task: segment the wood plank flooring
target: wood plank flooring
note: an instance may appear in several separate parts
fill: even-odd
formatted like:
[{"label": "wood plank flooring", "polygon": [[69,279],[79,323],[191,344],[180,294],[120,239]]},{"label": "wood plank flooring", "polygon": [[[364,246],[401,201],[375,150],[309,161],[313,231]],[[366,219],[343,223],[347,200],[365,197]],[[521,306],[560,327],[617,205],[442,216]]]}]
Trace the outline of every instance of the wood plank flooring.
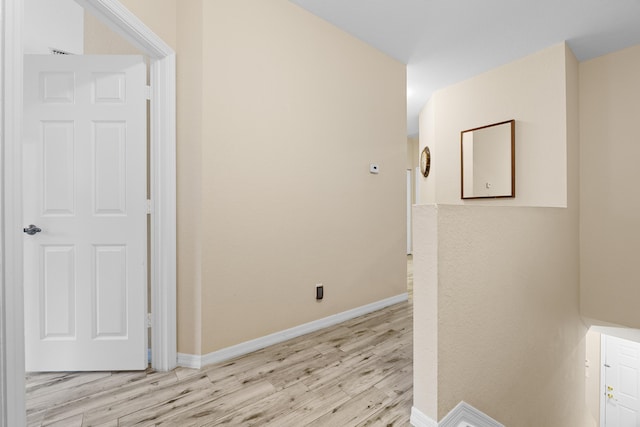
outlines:
[{"label": "wood plank flooring", "polygon": [[170,372],[157,372],[41,373],[27,374],[27,417],[29,426],[99,427],[130,426],[329,426],[333,427],[362,426],[408,426],[413,397],[412,388],[412,303],[401,303],[323,330],[297,338],[227,362],[209,366],[199,370],[180,368]]}]

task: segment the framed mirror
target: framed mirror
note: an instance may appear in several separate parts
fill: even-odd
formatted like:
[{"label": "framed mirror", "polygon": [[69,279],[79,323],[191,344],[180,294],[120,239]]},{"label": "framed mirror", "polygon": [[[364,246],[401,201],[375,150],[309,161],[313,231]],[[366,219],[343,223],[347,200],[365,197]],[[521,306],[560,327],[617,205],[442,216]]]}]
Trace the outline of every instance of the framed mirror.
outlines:
[{"label": "framed mirror", "polygon": [[492,198],[515,198],[515,120],[511,120],[467,130],[461,132],[461,199]]}]

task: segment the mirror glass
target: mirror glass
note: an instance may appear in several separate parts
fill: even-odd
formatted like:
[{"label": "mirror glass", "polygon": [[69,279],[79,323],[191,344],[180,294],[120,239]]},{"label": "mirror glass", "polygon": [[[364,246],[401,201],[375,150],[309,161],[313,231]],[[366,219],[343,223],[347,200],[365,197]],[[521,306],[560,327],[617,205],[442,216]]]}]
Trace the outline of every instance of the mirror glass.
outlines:
[{"label": "mirror glass", "polygon": [[515,121],[511,120],[461,132],[461,162],[462,170],[461,195],[462,199],[515,197]]}]

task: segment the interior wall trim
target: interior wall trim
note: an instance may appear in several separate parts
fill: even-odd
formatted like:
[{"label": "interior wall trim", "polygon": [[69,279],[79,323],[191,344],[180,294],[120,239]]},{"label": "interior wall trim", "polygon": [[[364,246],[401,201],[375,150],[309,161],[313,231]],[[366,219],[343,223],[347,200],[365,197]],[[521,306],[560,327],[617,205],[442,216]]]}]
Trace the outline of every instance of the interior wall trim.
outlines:
[{"label": "interior wall trim", "polygon": [[184,367],[198,369],[208,365],[225,361],[240,356],[313,332],[338,324],[343,322],[381,309],[402,302],[407,301],[408,297],[407,292],[399,295],[385,299],[336,314],[258,338],[251,340],[203,355],[195,355],[182,353],[178,353],[178,365]]},{"label": "interior wall trim", "polygon": [[439,423],[433,420],[414,406],[412,408],[410,422],[412,426],[417,427],[503,427],[505,426],[462,400],[458,405],[447,414]]},{"label": "interior wall trim", "polygon": [[461,401],[458,405],[447,414],[439,423],[439,427],[503,427],[505,426],[479,410],[463,401]]},{"label": "interior wall trim", "polygon": [[24,329],[22,274],[23,268],[22,246],[23,234],[20,225],[22,221],[21,170],[22,159],[21,154],[22,128],[23,83],[22,44],[23,0],[0,0],[0,28],[1,60],[0,74],[1,78],[0,153],[1,170],[0,187],[0,234],[2,239],[0,250],[0,427],[21,427],[26,424],[25,407]]},{"label": "interior wall trim", "polygon": [[415,427],[438,427],[438,423],[426,415],[414,406],[413,406],[411,411],[410,424]]}]

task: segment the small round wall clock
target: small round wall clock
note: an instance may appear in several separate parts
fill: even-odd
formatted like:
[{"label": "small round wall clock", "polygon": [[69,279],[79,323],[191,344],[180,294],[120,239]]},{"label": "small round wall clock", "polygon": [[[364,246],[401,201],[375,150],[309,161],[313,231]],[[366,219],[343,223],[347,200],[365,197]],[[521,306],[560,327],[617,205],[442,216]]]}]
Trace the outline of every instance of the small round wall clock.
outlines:
[{"label": "small round wall clock", "polygon": [[421,153],[420,160],[420,169],[423,176],[426,177],[429,175],[431,158],[430,151],[428,146],[425,146]]}]

